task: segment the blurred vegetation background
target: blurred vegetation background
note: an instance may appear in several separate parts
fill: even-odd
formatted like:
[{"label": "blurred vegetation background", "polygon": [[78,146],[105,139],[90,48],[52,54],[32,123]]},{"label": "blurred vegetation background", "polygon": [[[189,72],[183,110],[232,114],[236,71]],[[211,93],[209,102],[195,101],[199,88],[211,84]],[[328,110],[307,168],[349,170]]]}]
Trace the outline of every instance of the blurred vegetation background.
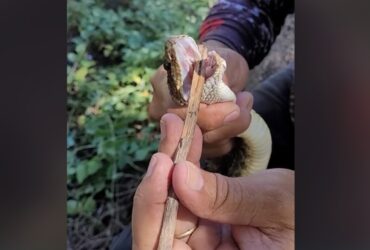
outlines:
[{"label": "blurred vegetation background", "polygon": [[198,27],[214,1],[194,0],[168,1],[164,0],[68,0],[67,55],[67,90],[68,94],[67,107],[68,114],[67,133],[67,154],[68,196],[67,200],[68,222],[68,249],[107,249],[112,238],[130,219],[133,193],[145,170],[149,157],[157,148],[159,136],[157,125],[148,121],[146,108],[151,96],[150,77],[161,63],[163,52],[164,41],[168,36],[176,34],[187,34],[197,39]]}]

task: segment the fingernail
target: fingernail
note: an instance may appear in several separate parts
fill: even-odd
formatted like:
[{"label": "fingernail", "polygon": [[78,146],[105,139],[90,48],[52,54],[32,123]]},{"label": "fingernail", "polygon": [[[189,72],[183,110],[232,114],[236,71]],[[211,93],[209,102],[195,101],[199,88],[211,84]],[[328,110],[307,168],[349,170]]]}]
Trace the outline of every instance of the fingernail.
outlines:
[{"label": "fingernail", "polygon": [[232,112],[225,117],[224,122],[225,123],[231,122],[232,121],[238,118],[239,114],[240,113],[236,110]]},{"label": "fingernail", "polygon": [[166,136],[166,125],[164,121],[162,119],[160,122],[160,127],[161,133],[160,140],[163,140]]},{"label": "fingernail", "polygon": [[200,169],[185,162],[181,164],[184,164],[187,168],[187,176],[186,183],[189,187],[191,189],[197,191],[201,190],[204,184],[204,182]]},{"label": "fingernail", "polygon": [[149,177],[152,173],[157,162],[157,158],[156,156],[152,156],[151,160],[148,167],[147,171],[145,175],[145,177]]}]

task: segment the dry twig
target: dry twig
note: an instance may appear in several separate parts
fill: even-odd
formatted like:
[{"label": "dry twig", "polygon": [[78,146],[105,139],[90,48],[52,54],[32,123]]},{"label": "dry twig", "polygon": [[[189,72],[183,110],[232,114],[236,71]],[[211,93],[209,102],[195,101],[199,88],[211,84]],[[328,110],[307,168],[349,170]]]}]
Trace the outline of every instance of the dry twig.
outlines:
[{"label": "dry twig", "polygon": [[[174,163],[177,163],[186,160],[191,144],[193,138],[200,102],[201,95],[203,90],[203,86],[205,81],[205,71],[201,61],[196,62],[191,85],[190,97],[183,130],[176,152]],[[179,204],[172,187],[170,187],[162,221],[162,226],[158,246],[158,250],[168,250],[172,249],[173,240],[174,238],[178,206]],[[203,58],[206,58],[207,53],[207,49],[203,46],[200,51]]]}]

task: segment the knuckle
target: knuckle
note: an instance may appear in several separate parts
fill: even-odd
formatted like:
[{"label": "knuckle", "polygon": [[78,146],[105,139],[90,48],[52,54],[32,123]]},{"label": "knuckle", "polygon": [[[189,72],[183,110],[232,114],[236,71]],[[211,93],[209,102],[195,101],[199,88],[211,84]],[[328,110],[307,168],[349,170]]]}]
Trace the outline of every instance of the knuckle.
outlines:
[{"label": "knuckle", "polygon": [[[210,131],[216,129],[217,127],[217,122],[215,117],[211,115],[206,115],[208,116],[199,116],[200,122],[202,129],[206,131]],[[209,117],[212,117],[212,119],[209,119]]]},{"label": "knuckle", "polygon": [[161,113],[159,113],[157,108],[155,108],[153,102],[149,104],[148,109],[148,117],[153,120],[159,120],[161,116]]},{"label": "knuckle", "polygon": [[208,217],[212,217],[212,215],[221,213],[226,210],[225,209],[225,205],[230,198],[230,187],[228,181],[224,177],[219,174],[215,174],[214,173],[216,186],[214,198],[211,202]]},{"label": "knuckle", "polygon": [[201,128],[206,131],[210,131],[215,129],[221,127],[223,123],[224,115],[220,112],[216,112],[216,110],[208,108],[205,108],[200,110],[198,118],[198,124],[199,122]]},{"label": "knuckle", "polygon": [[167,111],[170,113],[172,113],[178,116],[182,119],[185,119],[186,117],[187,112],[187,108],[182,108],[176,107],[178,108],[169,108]]},{"label": "knuckle", "polygon": [[246,95],[248,99],[247,105],[247,109],[250,109],[248,110],[252,109],[254,101],[254,97],[253,96],[250,92],[246,92]]},{"label": "knuckle", "polygon": [[243,185],[239,181],[235,181],[231,184],[229,177],[224,177],[219,174],[215,174],[216,178],[216,192],[215,197],[210,206],[209,213],[207,214],[208,218],[217,217],[221,219],[227,218],[224,216],[237,215],[244,211],[243,210],[244,203],[243,198]]},{"label": "knuckle", "polygon": [[214,141],[213,136],[209,133],[205,133],[203,136],[203,138],[204,142],[208,144],[212,144]]},{"label": "knuckle", "polygon": [[239,213],[244,210],[244,197],[245,191],[244,189],[240,178],[236,178],[235,180],[234,178],[234,183],[231,193],[233,194],[232,198],[232,202],[233,206],[232,207],[235,214]]}]

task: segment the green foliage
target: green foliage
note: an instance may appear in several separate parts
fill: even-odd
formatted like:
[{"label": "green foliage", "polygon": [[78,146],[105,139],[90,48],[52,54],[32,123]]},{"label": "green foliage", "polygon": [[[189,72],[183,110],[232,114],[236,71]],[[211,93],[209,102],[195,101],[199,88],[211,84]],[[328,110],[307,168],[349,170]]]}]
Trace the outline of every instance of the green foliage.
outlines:
[{"label": "green foliage", "polygon": [[68,93],[67,108],[68,112],[67,143],[68,200],[67,207],[69,215],[83,214],[92,215],[100,202],[106,202],[113,197],[112,183],[119,178],[127,168],[146,161],[157,148],[158,142],[158,130],[156,125],[148,121],[146,110],[151,96],[150,77],[161,62],[164,41],[171,34],[187,34],[196,38],[199,24],[208,10],[208,1],[189,0],[177,1],[157,0],[153,1],[139,0],[126,1],[122,0],[68,0],[68,44],[67,89]]}]

